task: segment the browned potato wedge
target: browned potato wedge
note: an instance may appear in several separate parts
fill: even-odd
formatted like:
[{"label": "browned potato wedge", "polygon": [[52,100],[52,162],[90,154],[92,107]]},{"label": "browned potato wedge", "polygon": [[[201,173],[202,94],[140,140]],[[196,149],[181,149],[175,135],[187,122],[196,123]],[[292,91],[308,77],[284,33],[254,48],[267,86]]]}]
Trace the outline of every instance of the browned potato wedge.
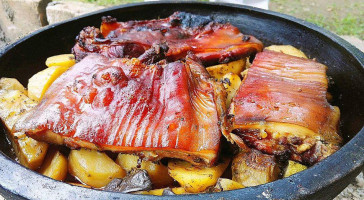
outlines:
[{"label": "browned potato wedge", "polygon": [[28,97],[36,101],[40,101],[45,93],[53,82],[70,67],[60,66],[54,66],[43,70],[34,75],[29,79],[28,86]]},{"label": "browned potato wedge", "polygon": [[110,158],[104,153],[99,152],[95,150],[81,149],[79,150],[71,150],[69,157],[68,168],[70,174],[80,179],[84,183],[93,187],[98,188],[106,186],[109,182],[115,178],[123,178],[126,174],[126,172]]},{"label": "browned potato wedge", "polygon": [[16,154],[19,160],[20,164],[30,169],[34,170],[38,168],[42,165],[44,159],[47,153],[48,148],[48,144],[43,142],[39,142],[31,138],[26,136],[25,134],[21,132],[16,132],[18,133],[12,133],[10,139],[14,148]]},{"label": "browned potato wedge", "polygon": [[27,92],[23,85],[16,79],[14,78],[1,78],[0,81],[0,90],[17,90],[21,92],[26,95],[27,95]]},{"label": "browned potato wedge", "polygon": [[146,191],[135,192],[135,194],[139,194],[150,195],[162,196],[163,192],[165,188],[160,188],[162,189],[157,189]]},{"label": "browned potato wedge", "polygon": [[210,75],[215,78],[221,80],[222,80],[223,76],[228,73],[233,73],[238,75],[239,74],[245,69],[246,60],[245,58],[240,60],[235,61],[225,64],[221,64],[213,66],[208,67],[206,68]]},{"label": "browned potato wedge", "polygon": [[[39,168],[43,161],[48,149],[48,144],[40,142],[28,137],[22,132],[15,132],[17,133],[9,132],[9,138],[15,151],[20,163],[26,167],[34,170],[35,169]],[[36,106],[36,103],[19,90],[0,90],[0,117],[9,131],[10,131],[19,118],[29,110]]]},{"label": "browned potato wedge", "polygon": [[229,179],[223,178],[219,178],[214,188],[213,189],[214,192],[218,192],[232,190],[244,188],[245,187],[241,184],[235,181]]},{"label": "browned potato wedge", "polygon": [[191,194],[185,190],[186,189],[182,187],[178,187],[176,188],[171,188],[172,192],[176,194],[176,195],[183,194]]},{"label": "browned potato wedge", "polygon": [[279,168],[275,160],[274,156],[264,154],[259,151],[252,149],[252,152],[242,152],[237,155],[233,160],[232,165],[232,179],[237,182],[245,186],[254,186],[267,183],[273,181],[277,179],[280,172]]},{"label": "browned potato wedge", "polygon": [[[135,194],[139,194],[152,195],[161,196],[163,195],[163,191],[167,188],[163,188],[159,189],[156,189],[148,191],[145,191],[135,192]],[[191,194],[189,193],[182,187],[178,187],[176,188],[170,188],[170,189],[173,193],[177,195],[182,194]]]},{"label": "browned potato wedge", "polygon": [[274,45],[270,46],[265,48],[265,49],[278,52],[282,52],[282,53],[298,57],[305,58],[307,59],[307,56],[300,50],[290,45]]},{"label": "browned potato wedge", "polygon": [[232,98],[236,95],[237,90],[239,89],[241,82],[241,81],[240,77],[236,74],[232,73],[229,73],[224,75],[222,80],[223,82],[223,84],[227,92],[227,107],[229,107],[231,103]]},{"label": "browned potato wedge", "polygon": [[223,173],[229,164],[231,159],[225,158],[223,162],[213,167],[203,167],[195,166],[185,161],[177,160],[173,160],[168,163],[169,174],[177,181],[180,183],[180,184],[187,192],[196,193],[205,191],[208,187],[215,185],[218,179]]},{"label": "browned potato wedge", "polygon": [[284,177],[287,177],[304,170],[308,168],[306,166],[294,161],[290,160],[289,160],[288,164],[284,172]]},{"label": "browned potato wedge", "polygon": [[38,171],[40,173],[53,179],[62,181],[66,178],[68,169],[68,162],[66,157],[56,149],[50,149],[47,153],[46,157],[41,167]]},{"label": "browned potato wedge", "polygon": [[49,67],[56,66],[68,67],[66,68],[68,68],[74,65],[75,63],[75,58],[73,54],[60,54],[62,55],[58,55],[47,58],[45,65]]},{"label": "browned potato wedge", "polygon": [[[173,178],[169,176],[167,167],[159,163],[155,163],[150,161],[142,161],[141,164],[140,169],[143,169],[147,171],[149,175],[154,187],[158,188],[170,186],[173,182]],[[116,160],[116,163],[121,166],[124,170],[129,171],[133,168],[137,167],[139,157],[134,155],[128,154],[119,154]]]},{"label": "browned potato wedge", "polygon": [[8,129],[9,130],[11,130],[13,126],[19,118],[21,116],[27,112],[29,110],[33,108],[38,104],[32,100],[25,95],[25,94],[18,90],[0,90],[0,118],[1,118]]}]

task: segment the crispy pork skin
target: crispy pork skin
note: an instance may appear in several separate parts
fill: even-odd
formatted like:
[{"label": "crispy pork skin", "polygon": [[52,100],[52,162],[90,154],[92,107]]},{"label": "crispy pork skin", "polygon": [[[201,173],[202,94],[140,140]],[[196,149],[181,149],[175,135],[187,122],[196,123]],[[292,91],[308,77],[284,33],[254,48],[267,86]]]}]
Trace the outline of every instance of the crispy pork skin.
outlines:
[{"label": "crispy pork skin", "polygon": [[16,124],[14,129],[25,131],[27,135],[36,139],[75,148],[83,147],[93,149],[142,154],[150,160],[166,157],[180,158],[195,164],[213,164],[217,157],[220,143],[221,132],[226,130],[221,128],[226,126],[225,115],[226,111],[224,102],[226,97],[222,85],[212,80],[205,69],[188,56],[184,62],[178,61],[167,64],[163,63],[146,65],[136,58],[130,59],[122,58],[110,59],[101,55],[95,54],[88,56],[60,76],[51,86],[38,106]]},{"label": "crispy pork skin", "polygon": [[100,29],[93,27],[85,27],[76,38],[77,42],[73,49],[76,59],[80,60],[90,53],[98,53],[107,57],[114,58],[125,58],[138,57],[154,45],[166,44],[169,48],[165,55],[169,61],[174,61],[185,57],[188,52],[192,52],[202,61],[205,66],[220,63],[225,63],[246,57],[253,53],[262,51],[263,46],[261,42],[252,36],[244,35],[235,27],[228,23],[218,22],[211,17],[195,15],[183,12],[177,12],[167,18],[153,20],[118,22],[115,18],[109,17],[104,17]]},{"label": "crispy pork skin", "polygon": [[252,65],[249,69],[236,95],[233,100],[233,104],[230,109],[230,114],[231,130],[237,143],[246,148],[238,138],[242,139],[246,145],[250,146],[269,154],[290,156],[291,159],[308,164],[314,164],[336,151],[341,141],[341,137],[338,134],[338,127],[340,112],[338,108],[329,104],[326,98],[328,83],[326,75],[326,66],[309,59],[300,58],[276,52],[269,51],[265,51],[261,53],[258,53]]}]

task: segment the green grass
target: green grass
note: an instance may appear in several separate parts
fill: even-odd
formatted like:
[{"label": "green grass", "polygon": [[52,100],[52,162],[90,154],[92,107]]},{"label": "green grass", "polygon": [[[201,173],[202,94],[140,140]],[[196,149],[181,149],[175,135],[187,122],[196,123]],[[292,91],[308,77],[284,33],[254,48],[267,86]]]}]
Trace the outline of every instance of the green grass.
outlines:
[{"label": "green grass", "polygon": [[349,1],[343,0],[293,0],[290,1],[286,0],[270,0],[270,8],[275,11],[294,16],[305,20],[331,31],[339,35],[352,35],[357,37],[364,40],[364,2],[361,0],[353,0]]}]

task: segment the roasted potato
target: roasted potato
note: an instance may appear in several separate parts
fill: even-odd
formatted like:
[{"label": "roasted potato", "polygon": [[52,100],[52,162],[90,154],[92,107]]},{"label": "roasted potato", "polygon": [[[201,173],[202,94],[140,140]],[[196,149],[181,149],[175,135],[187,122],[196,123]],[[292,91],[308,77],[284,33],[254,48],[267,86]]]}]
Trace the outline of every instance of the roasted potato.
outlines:
[{"label": "roasted potato", "polygon": [[13,90],[17,90],[26,95],[27,95],[27,91],[24,87],[17,79],[13,78],[1,78],[0,81],[0,90],[6,90],[4,91]]},{"label": "roasted potato", "polygon": [[135,192],[135,194],[139,194],[150,195],[162,196],[163,192],[165,188],[160,188],[162,189],[156,189],[147,191],[143,191]]},{"label": "roasted potato", "polygon": [[194,166],[186,161],[176,160],[169,161],[168,166],[170,176],[180,183],[180,184],[187,192],[196,193],[205,191],[209,187],[215,185],[218,179],[223,173],[229,164],[231,159],[225,158],[222,163],[212,167]]},{"label": "roasted potato", "polygon": [[229,179],[223,178],[219,178],[214,188],[213,189],[214,192],[218,192],[232,190],[244,188],[244,185],[241,184],[235,181]]},{"label": "roasted potato", "polygon": [[242,152],[237,155],[233,160],[232,165],[232,180],[233,180],[245,186],[254,186],[267,183],[273,181],[277,179],[280,172],[279,167],[275,160],[274,156],[264,154],[257,150],[252,149],[251,152]]},{"label": "roasted potato", "polygon": [[[135,194],[140,194],[151,195],[162,196],[165,189],[168,189],[166,188],[160,188],[162,189],[157,189],[146,191],[135,192]],[[178,195],[179,194],[190,194],[182,187],[179,187],[175,188],[167,188],[170,189],[174,194]]]},{"label": "roasted potato", "polygon": [[241,81],[240,77],[236,74],[232,73],[229,73],[224,75],[222,81],[225,88],[227,92],[227,107],[229,107],[231,103],[232,98],[236,95],[236,93],[240,86],[241,82]]},{"label": "roasted potato", "polygon": [[1,118],[8,129],[9,130],[11,130],[19,118],[29,110],[33,108],[37,105],[37,103],[26,96],[25,94],[18,90],[0,90],[0,118]]},{"label": "roasted potato", "polygon": [[9,138],[15,151],[20,163],[24,166],[33,170],[39,168],[43,161],[48,149],[48,144],[40,142],[28,137],[22,132],[11,132],[13,125],[17,122],[19,118],[29,110],[36,106],[36,103],[19,90],[0,90],[0,117],[9,131]]},{"label": "roasted potato", "polygon": [[305,58],[307,59],[307,56],[300,50],[290,45],[272,45],[270,46],[265,48],[265,49],[278,52],[282,52],[282,53],[298,57]]},{"label": "roasted potato", "polygon": [[47,58],[46,63],[45,61],[46,66],[50,67],[55,66],[60,66],[69,68],[75,64],[75,58],[73,54],[60,54],[62,55],[58,55]]},{"label": "roasted potato", "polygon": [[84,183],[93,187],[98,188],[105,186],[111,181],[115,178],[123,178],[126,174],[126,172],[110,158],[104,153],[99,152],[95,150],[81,149],[79,150],[71,150],[69,156],[68,169],[70,174],[80,179]]},{"label": "roasted potato", "polygon": [[12,145],[19,160],[20,164],[21,164],[26,167],[33,170],[38,169],[42,164],[47,152],[49,144],[35,140],[25,135],[25,134],[21,132],[17,132],[15,133],[11,133],[11,135],[10,139],[12,143]]},{"label": "roasted potato", "polygon": [[47,154],[43,163],[38,172],[53,179],[62,181],[66,178],[68,170],[68,163],[67,159],[61,152],[54,148],[49,150],[48,150]]},{"label": "roasted potato", "polygon": [[306,166],[294,161],[290,160],[289,159],[288,164],[284,172],[284,177],[287,177],[304,170],[308,168]]},{"label": "roasted potato", "polygon": [[[168,173],[168,168],[162,164],[149,161],[142,161],[140,167],[140,169],[144,169],[147,171],[150,178],[153,184],[153,186],[157,188],[170,186],[173,182],[172,176],[171,178]],[[119,154],[116,160],[116,163],[121,166],[124,170],[129,171],[133,168],[137,167],[139,157],[134,155],[128,154]]]},{"label": "roasted potato", "polygon": [[219,80],[222,80],[224,75],[229,73],[240,74],[245,68],[246,60],[245,58],[240,60],[235,61],[225,64],[221,64],[213,66],[208,67],[206,68],[210,75],[215,78]]},{"label": "roasted potato", "polygon": [[40,101],[45,93],[53,82],[70,67],[60,66],[54,66],[43,70],[34,75],[29,79],[28,86],[28,97],[36,101]]}]

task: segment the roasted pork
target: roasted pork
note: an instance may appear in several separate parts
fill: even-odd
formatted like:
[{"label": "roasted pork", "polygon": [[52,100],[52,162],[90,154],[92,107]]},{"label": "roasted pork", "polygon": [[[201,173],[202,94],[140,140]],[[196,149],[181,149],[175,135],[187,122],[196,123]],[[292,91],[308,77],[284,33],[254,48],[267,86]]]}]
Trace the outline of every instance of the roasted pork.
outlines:
[{"label": "roasted pork", "polygon": [[230,118],[232,137],[239,145],[246,149],[246,145],[257,149],[265,153],[276,155],[289,157],[294,160],[308,164],[313,164],[334,153],[338,148],[342,138],[338,134],[338,127],[340,112],[338,108],[329,104],[326,99],[328,86],[328,81],[326,75],[326,66],[315,61],[270,51],[265,51],[257,54],[242,83],[236,95],[230,108]]},{"label": "roasted pork", "polygon": [[206,66],[221,63],[225,63],[243,58],[262,50],[263,46],[261,42],[252,36],[242,34],[237,27],[214,19],[208,16],[201,16],[183,12],[177,12],[167,18],[151,20],[119,22],[114,18],[110,17],[104,17],[100,29],[93,27],[85,27],[76,38],[77,42],[73,49],[76,59],[80,60],[90,53],[97,53],[110,58],[127,58],[138,57],[154,45],[166,45],[170,48],[165,54],[169,61],[175,61],[185,57],[188,52],[193,52],[202,62]]},{"label": "roasted pork", "polygon": [[146,65],[136,58],[130,59],[123,58],[111,59],[95,54],[88,56],[64,73],[52,84],[39,104],[15,125],[15,129],[23,131],[29,136],[38,140],[61,145],[64,144],[73,148],[85,147],[90,149],[109,150],[116,152],[138,153],[150,160],[166,157],[180,158],[195,164],[213,164],[217,157],[220,143],[221,131],[225,132],[225,101],[226,95],[222,85],[212,80],[204,67],[189,57],[184,62],[178,61],[170,63],[160,62],[156,64]]}]

